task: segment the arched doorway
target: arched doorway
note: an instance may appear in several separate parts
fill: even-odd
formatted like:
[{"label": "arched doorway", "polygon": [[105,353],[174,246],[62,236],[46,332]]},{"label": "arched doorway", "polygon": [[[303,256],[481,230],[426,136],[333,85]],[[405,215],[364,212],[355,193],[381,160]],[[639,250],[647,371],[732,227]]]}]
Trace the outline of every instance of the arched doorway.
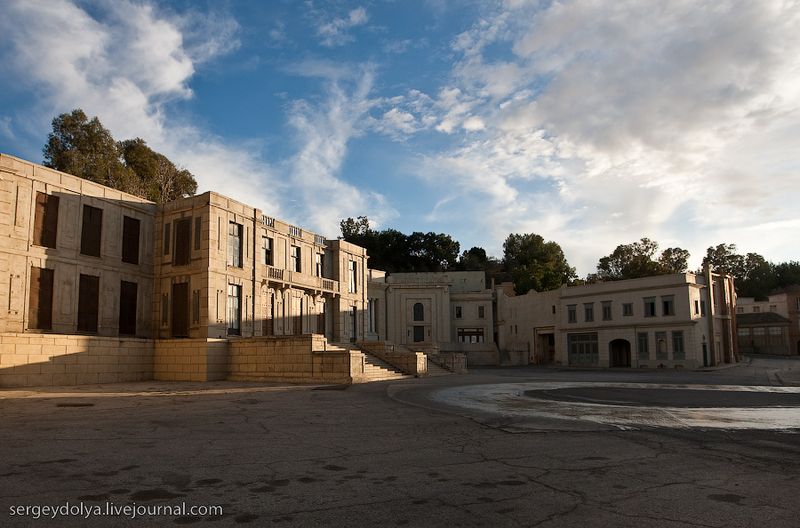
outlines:
[{"label": "arched doorway", "polygon": [[613,367],[631,367],[631,346],[628,340],[622,339],[616,339],[610,342],[609,346],[610,366]]}]

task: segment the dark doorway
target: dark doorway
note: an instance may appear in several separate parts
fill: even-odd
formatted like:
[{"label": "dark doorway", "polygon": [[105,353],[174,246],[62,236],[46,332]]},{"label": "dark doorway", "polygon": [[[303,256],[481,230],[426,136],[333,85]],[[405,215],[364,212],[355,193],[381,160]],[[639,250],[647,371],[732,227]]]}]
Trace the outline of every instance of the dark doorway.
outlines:
[{"label": "dark doorway", "polygon": [[538,348],[537,353],[534,359],[536,364],[553,364],[555,360],[555,338],[554,334],[551,333],[547,334],[538,334]]},{"label": "dark doorway", "polygon": [[610,361],[610,367],[631,367],[631,346],[628,340],[622,339],[615,339],[609,343]]},{"label": "dark doorway", "polygon": [[357,308],[353,306],[351,314],[352,320],[352,340],[353,342],[357,341],[358,336],[357,327]]},{"label": "dark doorway", "polygon": [[189,337],[189,283],[177,283],[172,285],[172,337]]},{"label": "dark doorway", "polygon": [[420,326],[418,325],[413,327],[413,341],[416,342],[423,342],[424,340],[424,326]]}]

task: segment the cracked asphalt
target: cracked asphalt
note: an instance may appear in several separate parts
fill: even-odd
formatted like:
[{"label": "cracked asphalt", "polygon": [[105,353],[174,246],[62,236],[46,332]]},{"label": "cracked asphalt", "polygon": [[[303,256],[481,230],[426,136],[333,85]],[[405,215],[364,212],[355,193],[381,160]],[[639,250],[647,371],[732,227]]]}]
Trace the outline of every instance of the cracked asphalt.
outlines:
[{"label": "cracked asphalt", "polygon": [[[795,431],[673,429],[640,427],[626,430],[577,422],[553,421],[541,429],[517,429],[504,417],[452,410],[429,397],[442,388],[462,385],[554,381],[652,382],[782,386],[798,379],[798,361],[765,358],[734,368],[708,372],[581,371],[533,368],[477,369],[468,375],[378,383],[348,387],[291,387],[240,383],[172,384],[154,382],[57,389],[0,391],[0,526],[168,526],[186,524],[225,526],[396,526],[681,527],[796,527],[800,525],[800,437]],[[110,502],[116,505],[222,505],[222,516],[94,517],[33,518],[10,514],[10,507],[75,504],[102,505]]]}]

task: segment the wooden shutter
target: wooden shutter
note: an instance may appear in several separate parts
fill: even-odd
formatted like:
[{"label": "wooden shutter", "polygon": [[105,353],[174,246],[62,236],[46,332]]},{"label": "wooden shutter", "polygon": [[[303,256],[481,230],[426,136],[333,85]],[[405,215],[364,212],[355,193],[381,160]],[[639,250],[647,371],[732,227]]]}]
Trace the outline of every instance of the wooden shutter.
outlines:
[{"label": "wooden shutter", "polygon": [[190,263],[191,255],[191,218],[184,218],[175,222],[175,254],[174,256],[173,265],[187,265]]},{"label": "wooden shutter", "polygon": [[58,217],[59,197],[37,192],[34,223],[33,243],[45,247],[56,248]]},{"label": "wooden shutter", "polygon": [[97,332],[98,326],[99,277],[81,274],[79,284],[78,324],[77,330],[81,332]]},{"label": "wooden shutter", "polygon": [[52,269],[32,267],[30,277],[29,310],[29,322],[28,327],[32,329],[39,329],[48,330],[52,329],[52,311],[53,289],[54,272]]},{"label": "wooden shutter", "polygon": [[81,240],[81,253],[85,255],[100,257],[101,253],[102,217],[103,210],[84,204],[83,213],[83,218]]},{"label": "wooden shutter", "polygon": [[123,216],[123,228],[122,261],[128,263],[135,264],[139,264],[140,225],[140,221],[136,219],[127,216]]},{"label": "wooden shutter", "polygon": [[120,302],[119,325],[119,335],[136,335],[137,310],[137,300],[138,284],[133,282],[121,281],[120,286]]}]

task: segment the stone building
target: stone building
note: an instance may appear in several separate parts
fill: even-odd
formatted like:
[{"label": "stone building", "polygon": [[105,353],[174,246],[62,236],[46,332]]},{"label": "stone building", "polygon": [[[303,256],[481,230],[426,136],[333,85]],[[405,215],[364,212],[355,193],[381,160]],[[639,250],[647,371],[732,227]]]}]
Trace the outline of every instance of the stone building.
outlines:
[{"label": "stone building", "polygon": [[[350,380],[364,372],[364,358],[356,351],[331,345],[365,339],[367,255],[364,249],[340,240],[331,240],[265,215],[262,211],[213,192],[160,205],[51,169],[0,153],[0,274],[0,301],[5,308],[0,319],[0,386],[90,383],[154,379],[221,379],[237,371],[234,357],[246,339],[262,338],[258,345],[275,353],[271,379],[305,380],[320,379]],[[289,347],[286,337],[310,336]]]},{"label": "stone building", "polygon": [[604,367],[682,367],[689,368],[737,361],[735,321],[733,317],[736,298],[731,277],[714,274],[700,275],[686,273],[568,287],[546,292],[532,292],[519,296],[510,296],[502,287],[497,290],[497,323],[498,345],[514,363],[553,364]]},{"label": "stone building", "polygon": [[464,353],[469,365],[497,364],[499,360],[498,351],[493,339],[493,292],[485,283],[485,272],[397,273],[388,274],[377,270],[369,270],[368,293],[368,339],[390,341],[414,350]]},{"label": "stone building", "polygon": [[783,292],[770,295],[767,300],[757,301],[753,298],[740,297],[737,301],[736,315],[738,339],[740,350],[744,353],[756,353],[786,355],[800,355],[800,287],[795,287]]}]

